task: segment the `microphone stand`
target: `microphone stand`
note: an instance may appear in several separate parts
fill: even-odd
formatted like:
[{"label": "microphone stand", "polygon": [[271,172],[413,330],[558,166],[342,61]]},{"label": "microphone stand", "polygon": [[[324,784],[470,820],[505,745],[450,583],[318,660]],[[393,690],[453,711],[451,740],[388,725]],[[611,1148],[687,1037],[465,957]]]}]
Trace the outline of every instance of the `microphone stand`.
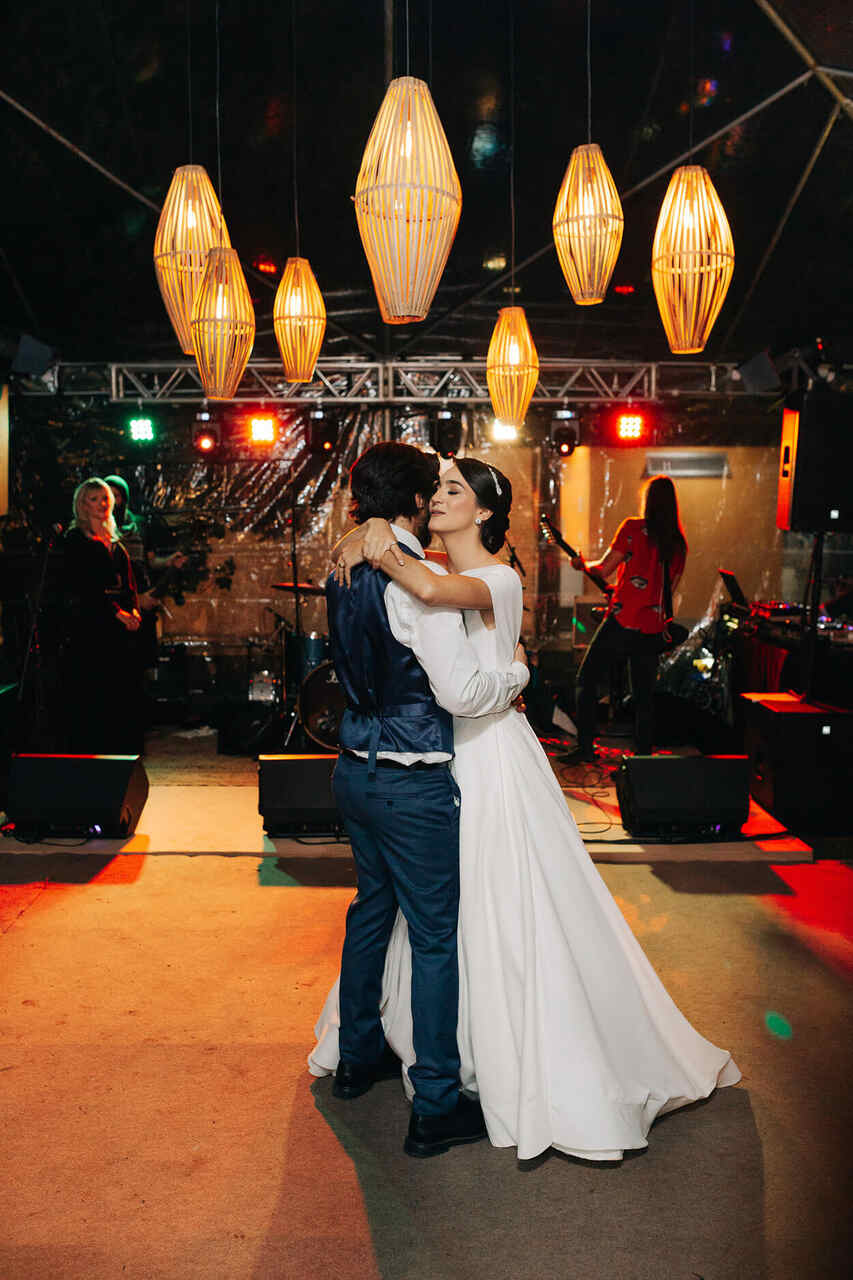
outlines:
[{"label": "microphone stand", "polygon": [[42,559],[38,583],[32,605],[29,634],[19,681],[17,698],[18,728],[21,727],[23,703],[31,658],[34,652],[38,655],[35,668],[37,679],[34,715],[29,718],[29,724],[35,728],[37,741],[41,731],[44,712],[41,661],[41,648],[38,635],[38,622],[41,610],[46,580],[49,557],[54,548],[56,539],[63,531],[61,524],[53,524],[50,529]]}]

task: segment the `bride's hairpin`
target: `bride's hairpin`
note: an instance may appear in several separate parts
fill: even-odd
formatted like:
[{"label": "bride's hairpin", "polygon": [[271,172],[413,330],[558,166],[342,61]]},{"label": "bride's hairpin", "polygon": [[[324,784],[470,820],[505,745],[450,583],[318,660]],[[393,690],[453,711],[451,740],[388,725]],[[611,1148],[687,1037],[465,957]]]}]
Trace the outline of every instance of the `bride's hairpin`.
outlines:
[{"label": "bride's hairpin", "polygon": [[496,492],[500,497],[502,494],[502,489],[499,483],[497,474],[493,468],[489,465],[488,470],[489,470],[495,485]]}]

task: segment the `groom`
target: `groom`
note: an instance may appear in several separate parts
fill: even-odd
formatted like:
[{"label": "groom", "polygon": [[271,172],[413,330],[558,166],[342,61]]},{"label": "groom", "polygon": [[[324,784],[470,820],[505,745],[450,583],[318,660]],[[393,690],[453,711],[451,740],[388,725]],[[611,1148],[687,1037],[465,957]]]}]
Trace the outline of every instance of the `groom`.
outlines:
[{"label": "groom", "polygon": [[[452,715],[478,716],[506,708],[528,682],[527,666],[517,661],[509,671],[481,671],[466,636],[460,611],[425,607],[380,571],[361,564],[353,571],[351,588],[338,586],[332,574],[326,588],[332,658],[349,704],[340,728],[341,753],[334,774],[334,794],[350,835],[357,868],[358,892],[348,911],[340,981],[340,1058],[332,1092],[347,1100],[365,1093],[376,1080],[400,1075],[400,1064],[385,1042],[379,1010],[386,949],[399,905],[407,921],[412,954],[412,1008],[415,1063],[408,1071],[415,1095],[405,1151],[412,1156],[432,1156],[486,1136],[480,1104],[460,1092],[457,1038],[458,996],[459,815],[461,795],[448,766],[453,754]],[[351,515],[358,524],[375,515],[390,520],[404,553],[423,559],[420,537],[426,534],[430,499],[438,483],[438,458],[406,444],[382,443],[367,450],[351,468]]]}]

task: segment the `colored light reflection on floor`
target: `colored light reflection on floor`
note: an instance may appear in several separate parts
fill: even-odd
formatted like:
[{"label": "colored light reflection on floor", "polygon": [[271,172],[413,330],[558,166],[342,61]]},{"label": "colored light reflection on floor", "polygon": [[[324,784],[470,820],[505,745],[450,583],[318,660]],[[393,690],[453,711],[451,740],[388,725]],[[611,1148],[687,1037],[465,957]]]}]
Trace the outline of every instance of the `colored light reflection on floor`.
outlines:
[{"label": "colored light reflection on floor", "polygon": [[799,940],[835,970],[849,978],[853,978],[853,868],[843,862],[827,860],[812,864],[772,864],[773,872],[790,887],[791,893],[766,896],[764,900],[765,906],[796,935]]},{"label": "colored light reflection on floor", "polygon": [[764,1019],[766,1028],[771,1034],[780,1039],[785,1040],[791,1039],[793,1035],[793,1030],[791,1024],[779,1013],[772,1011],[766,1011]]}]

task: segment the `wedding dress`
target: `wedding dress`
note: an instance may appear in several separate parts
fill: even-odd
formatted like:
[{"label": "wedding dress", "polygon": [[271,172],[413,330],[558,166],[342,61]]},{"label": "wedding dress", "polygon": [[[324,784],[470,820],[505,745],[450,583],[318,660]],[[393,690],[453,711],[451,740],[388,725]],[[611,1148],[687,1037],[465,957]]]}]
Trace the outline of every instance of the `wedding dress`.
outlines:
[{"label": "wedding dress", "polygon": [[[479,1096],[493,1146],[516,1146],[519,1159],[532,1158],[550,1147],[590,1160],[619,1160],[625,1150],[644,1147],[655,1117],[709,1095],[715,1087],[737,1083],[741,1074],[729,1055],[698,1034],[671,1000],[589,857],[547,758],[525,717],[512,708],[486,717],[454,719],[455,775],[461,789],[459,960],[460,976],[459,1040],[462,1088]],[[466,628],[484,669],[503,668],[512,661],[522,617],[521,584],[509,566],[496,565],[467,571],[485,581],[492,594],[495,628],[486,628],[478,611],[465,611]],[[381,1014],[387,1041],[408,1066],[414,1061],[410,1003],[411,959],[405,918],[399,912],[386,957]],[[338,1061],[338,989],[335,983],[315,1028],[317,1043],[308,1060],[314,1075],[333,1073]]]}]

